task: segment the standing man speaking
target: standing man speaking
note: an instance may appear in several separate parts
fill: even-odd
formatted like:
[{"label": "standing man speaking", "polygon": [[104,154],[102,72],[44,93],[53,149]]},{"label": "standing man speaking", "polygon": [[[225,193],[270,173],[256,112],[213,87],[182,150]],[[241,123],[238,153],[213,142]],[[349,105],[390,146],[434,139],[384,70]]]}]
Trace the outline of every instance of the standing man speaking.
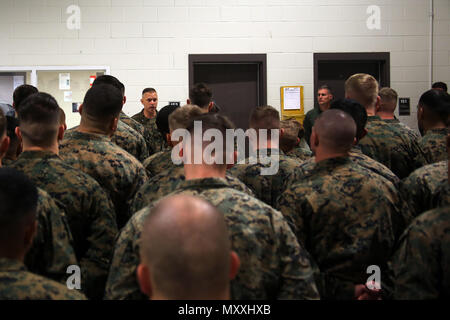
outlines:
[{"label": "standing man speaking", "polygon": [[150,132],[150,141],[148,141],[149,153],[150,155],[163,150],[165,142],[158,129],[156,125],[156,120],[158,100],[158,94],[154,88],[145,88],[142,93],[141,102],[144,108],[139,113],[135,114],[132,118],[140,123],[146,127]]},{"label": "standing man speaking", "polygon": [[312,128],[317,117],[323,112],[329,109],[331,105],[332,99],[333,101],[333,96],[331,88],[327,85],[323,85],[318,88],[317,97],[319,108],[315,108],[307,113],[303,123],[303,125],[305,132],[305,140],[310,147],[310,139]]}]

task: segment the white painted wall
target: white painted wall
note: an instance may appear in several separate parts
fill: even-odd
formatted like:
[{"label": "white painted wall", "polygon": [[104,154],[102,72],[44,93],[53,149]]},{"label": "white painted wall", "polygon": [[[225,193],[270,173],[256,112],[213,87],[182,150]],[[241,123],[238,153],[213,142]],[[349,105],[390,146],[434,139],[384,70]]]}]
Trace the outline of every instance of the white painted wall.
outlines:
[{"label": "white painted wall", "polygon": [[[313,52],[391,52],[391,85],[403,97],[410,97],[413,111],[421,94],[430,87],[429,70],[429,0],[135,0],[0,0],[0,66],[35,65],[110,65],[112,73],[126,84],[128,101],[124,111],[132,115],[140,110],[140,91],[150,85],[159,91],[161,107],[171,100],[186,100],[188,92],[188,53],[268,53],[268,103],[279,108],[279,87],[283,85],[305,85],[305,111],[313,107]],[[434,75],[433,81],[444,81],[450,84],[450,0],[435,0]],[[381,9],[381,30],[369,31],[366,26],[366,10],[369,5],[378,5]],[[66,9],[71,3],[81,7],[81,30],[66,29]],[[415,127],[415,113],[401,120]]]}]

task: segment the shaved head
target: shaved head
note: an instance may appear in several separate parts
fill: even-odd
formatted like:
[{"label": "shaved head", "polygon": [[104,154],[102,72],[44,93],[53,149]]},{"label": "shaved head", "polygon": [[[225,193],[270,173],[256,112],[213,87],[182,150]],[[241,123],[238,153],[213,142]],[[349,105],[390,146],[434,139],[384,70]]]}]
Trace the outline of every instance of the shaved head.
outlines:
[{"label": "shaved head", "polygon": [[148,267],[153,291],[169,299],[212,299],[229,288],[230,270],[230,244],[226,225],[223,215],[213,206],[202,199],[188,196],[179,195],[166,198],[161,201],[152,209],[145,222],[141,238],[141,262]]},{"label": "shaved head", "polygon": [[322,113],[317,119],[314,124],[313,131],[318,138],[321,146],[328,152],[348,152],[353,145],[357,130],[355,122],[351,116],[342,110],[331,109]]}]

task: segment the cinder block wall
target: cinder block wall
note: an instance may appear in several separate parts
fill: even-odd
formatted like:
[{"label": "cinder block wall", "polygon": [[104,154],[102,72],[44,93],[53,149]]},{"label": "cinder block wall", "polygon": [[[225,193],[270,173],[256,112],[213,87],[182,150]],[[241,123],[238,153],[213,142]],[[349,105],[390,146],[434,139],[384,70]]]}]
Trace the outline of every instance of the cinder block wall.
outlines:
[{"label": "cinder block wall", "polygon": [[[402,97],[411,97],[412,115],[401,119],[416,128],[415,111],[419,95],[429,88],[429,0],[163,0],[0,0],[0,66],[34,65],[110,65],[112,74],[120,78],[126,85],[128,101],[124,110],[130,115],[140,110],[139,98],[142,88],[149,86],[158,88],[161,108],[170,100],[185,101],[188,91],[188,53],[268,53],[268,103],[279,108],[279,87],[283,85],[305,85],[305,111],[313,107],[313,52],[391,52],[391,85]],[[450,84],[450,0],[435,0],[434,73],[433,81],[444,81]],[[81,30],[68,30],[66,8],[73,3],[81,8]],[[369,5],[378,5],[381,9],[381,30],[368,30],[366,23],[368,16],[366,10]]]}]

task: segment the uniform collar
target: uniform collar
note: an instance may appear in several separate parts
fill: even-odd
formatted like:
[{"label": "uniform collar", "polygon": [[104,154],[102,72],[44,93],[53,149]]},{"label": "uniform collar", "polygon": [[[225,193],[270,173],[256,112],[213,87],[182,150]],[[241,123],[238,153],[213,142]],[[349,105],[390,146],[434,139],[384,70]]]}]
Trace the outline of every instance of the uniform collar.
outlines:
[{"label": "uniform collar", "polygon": [[24,151],[19,155],[18,160],[21,159],[57,159],[62,160],[58,155],[53,152],[49,151],[41,150],[40,151],[36,150],[27,150],[29,151]]},{"label": "uniform collar", "polygon": [[74,130],[72,130],[65,135],[65,137],[73,139],[87,140],[104,141],[111,142],[111,140],[109,136],[103,134],[87,133]]},{"label": "uniform collar", "polygon": [[24,264],[21,262],[17,260],[14,260],[6,258],[0,258],[0,270],[1,272],[10,271],[25,271],[27,270]]},{"label": "uniform collar", "polygon": [[225,178],[202,178],[200,179],[195,179],[182,181],[180,184],[180,189],[196,189],[194,188],[207,189],[220,188],[229,187],[229,185]]}]

